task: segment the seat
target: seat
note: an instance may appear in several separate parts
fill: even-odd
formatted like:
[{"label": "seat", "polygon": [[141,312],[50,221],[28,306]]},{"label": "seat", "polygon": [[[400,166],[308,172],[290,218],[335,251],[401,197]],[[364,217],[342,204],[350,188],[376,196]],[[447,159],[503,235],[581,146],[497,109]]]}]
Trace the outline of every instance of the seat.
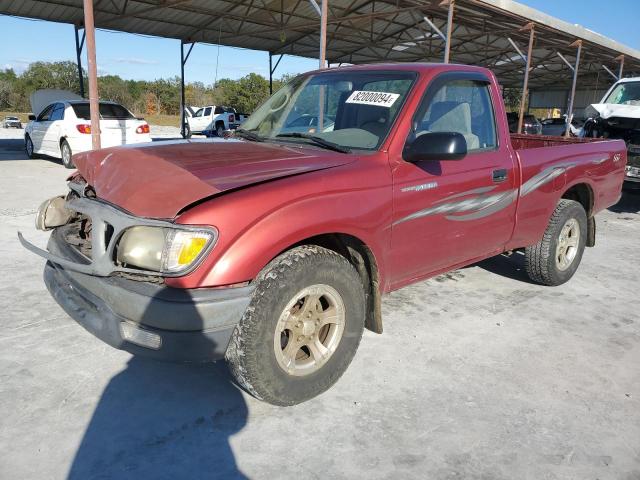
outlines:
[{"label": "seat", "polygon": [[427,127],[427,131],[418,132],[418,135],[429,132],[456,132],[462,134],[465,138],[468,150],[474,150],[479,148],[479,137],[472,133],[471,122],[471,113],[469,103],[452,101],[434,102],[430,108],[429,118],[422,124]]},{"label": "seat", "polygon": [[358,128],[365,130],[380,138],[384,136],[387,130],[387,124],[389,120],[389,109],[385,107],[364,105],[359,105],[357,112],[357,122]]}]

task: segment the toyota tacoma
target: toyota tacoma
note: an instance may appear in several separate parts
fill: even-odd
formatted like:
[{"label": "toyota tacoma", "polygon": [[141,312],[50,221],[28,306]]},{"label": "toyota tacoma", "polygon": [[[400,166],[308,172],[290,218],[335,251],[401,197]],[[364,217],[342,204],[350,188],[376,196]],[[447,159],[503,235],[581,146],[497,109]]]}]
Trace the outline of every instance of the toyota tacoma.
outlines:
[{"label": "toyota tacoma", "polygon": [[[230,139],[190,141],[183,140],[78,153],[72,158],[78,170],[69,178],[67,194],[45,201],[37,212],[36,227],[52,231],[46,251],[18,236],[25,247],[47,259],[43,278],[52,296],[77,323],[110,345],[137,354],[184,361],[226,359],[238,384],[257,398],[278,405],[294,405],[326,391],[346,370],[357,350],[364,328],[382,333],[381,296],[412,283],[509,251],[522,250],[530,279],[544,285],[561,285],[575,274],[586,246],[595,246],[596,213],[618,202],[625,173],[626,149],[624,141],[511,134],[496,77],[487,69],[462,65],[390,64],[338,68],[299,75],[262,104]],[[318,118],[314,133],[288,131],[285,126],[302,114]]]}]

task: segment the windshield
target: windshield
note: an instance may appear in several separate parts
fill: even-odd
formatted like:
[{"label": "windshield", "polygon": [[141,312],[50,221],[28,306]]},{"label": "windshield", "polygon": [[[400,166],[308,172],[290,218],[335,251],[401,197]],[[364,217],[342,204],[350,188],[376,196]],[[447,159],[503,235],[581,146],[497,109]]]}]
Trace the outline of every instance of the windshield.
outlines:
[{"label": "windshield", "polygon": [[[128,110],[121,105],[110,103],[101,103],[99,105],[100,119],[131,119],[135,118]],[[72,103],[71,105],[78,119],[83,119],[90,120],[90,108],[88,102],[82,102],[78,103]]]},{"label": "windshield", "polygon": [[625,105],[640,106],[640,82],[624,82],[615,86],[611,93],[603,103]]},{"label": "windshield", "polygon": [[297,77],[284,86],[257,109],[243,125],[243,129],[268,140],[278,137],[282,140],[309,143],[303,136],[313,136],[341,147],[372,150],[378,148],[387,136],[397,116],[416,77],[415,72],[383,72],[369,71],[347,72],[329,72]]}]

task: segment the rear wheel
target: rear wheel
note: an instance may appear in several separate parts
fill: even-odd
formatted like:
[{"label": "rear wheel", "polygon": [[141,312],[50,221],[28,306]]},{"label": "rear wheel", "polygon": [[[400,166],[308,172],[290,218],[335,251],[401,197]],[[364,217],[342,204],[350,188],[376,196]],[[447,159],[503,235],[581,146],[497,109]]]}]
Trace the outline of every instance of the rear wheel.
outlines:
[{"label": "rear wheel", "polygon": [[62,140],[60,147],[62,162],[65,167],[69,169],[75,168],[72,159],[72,152],[70,146],[66,140]]},{"label": "rear wheel", "polygon": [[575,273],[580,263],[585,248],[587,233],[587,218],[585,210],[581,204],[573,200],[561,199],[552,215],[541,241],[534,245],[525,249],[526,270],[529,276],[533,281],[545,285],[554,286],[562,284],[569,280]]},{"label": "rear wheel", "polygon": [[239,385],[255,397],[275,405],[287,406],[303,402],[325,391],[338,380],[350,363],[358,347],[364,327],[365,309],[364,290],[358,273],[346,259],[335,252],[316,246],[302,246],[284,253],[271,262],[258,277],[252,300],[235,330],[226,354],[232,372]]},{"label": "rear wheel", "polygon": [[222,123],[218,123],[216,126],[216,136],[217,136],[221,138],[224,136],[224,124]]},{"label": "rear wheel", "polygon": [[34,151],[34,146],[32,141],[29,135],[25,135],[25,150],[28,157],[28,158],[32,159],[37,158],[37,156]]}]

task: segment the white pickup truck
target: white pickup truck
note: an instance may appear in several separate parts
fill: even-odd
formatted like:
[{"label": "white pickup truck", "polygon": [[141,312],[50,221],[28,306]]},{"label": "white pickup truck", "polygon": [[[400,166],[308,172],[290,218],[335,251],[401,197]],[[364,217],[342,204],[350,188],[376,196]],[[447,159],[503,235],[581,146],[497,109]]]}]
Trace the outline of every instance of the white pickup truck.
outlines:
[{"label": "white pickup truck", "polygon": [[240,122],[235,109],[229,107],[209,105],[200,108],[190,117],[186,117],[186,136],[189,137],[193,134],[203,134],[207,136],[217,135],[222,138],[224,130],[228,130],[237,128]]}]

